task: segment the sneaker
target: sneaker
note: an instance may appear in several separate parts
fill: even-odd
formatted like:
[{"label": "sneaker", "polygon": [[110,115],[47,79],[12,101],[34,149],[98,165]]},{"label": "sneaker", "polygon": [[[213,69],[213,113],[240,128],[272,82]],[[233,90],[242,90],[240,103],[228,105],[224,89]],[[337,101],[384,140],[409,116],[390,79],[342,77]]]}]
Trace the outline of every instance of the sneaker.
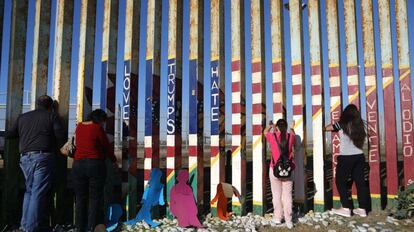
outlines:
[{"label": "sneaker", "polygon": [[352,210],[353,214],[359,215],[361,217],[367,217],[367,214],[365,209],[359,208],[354,209]]},{"label": "sneaker", "polygon": [[335,214],[346,217],[350,217],[351,216],[351,212],[349,208],[342,208],[342,207],[338,209],[332,209],[332,212]]},{"label": "sneaker", "polygon": [[282,223],[280,219],[273,219],[273,221],[277,226],[282,225]]},{"label": "sneaker", "polygon": [[286,222],[286,225],[288,229],[292,229],[293,227],[293,223],[291,222]]}]

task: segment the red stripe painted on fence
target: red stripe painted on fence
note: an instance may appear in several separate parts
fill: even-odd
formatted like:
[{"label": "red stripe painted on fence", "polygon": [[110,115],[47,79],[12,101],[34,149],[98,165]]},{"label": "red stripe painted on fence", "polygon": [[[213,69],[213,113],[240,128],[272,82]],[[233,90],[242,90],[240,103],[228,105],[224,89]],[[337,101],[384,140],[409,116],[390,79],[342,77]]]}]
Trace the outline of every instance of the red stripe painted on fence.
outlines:
[{"label": "red stripe painted on fence", "polygon": [[251,67],[252,73],[261,72],[261,62],[252,62],[252,66]]},{"label": "red stripe painted on fence", "polygon": [[[378,109],[378,105],[376,88],[376,84],[375,67],[369,67],[365,69],[365,78],[367,81],[365,82],[366,96],[366,111],[368,130],[368,142],[369,146],[368,155],[368,160],[370,167],[369,179],[371,195],[379,195],[381,190],[380,181],[380,142]],[[372,77],[372,84],[367,80]]]},{"label": "red stripe painted on fence", "polygon": [[297,75],[302,74],[302,64],[293,64],[292,67],[292,75]]},{"label": "red stripe painted on fence", "polygon": [[320,75],[321,73],[321,66],[319,65],[313,65],[311,68],[311,75]]},{"label": "red stripe painted on fence", "polygon": [[340,76],[340,70],[339,66],[334,66],[336,67],[329,67],[329,75],[332,76]]},{"label": "red stripe painted on fence", "polygon": [[301,85],[292,85],[292,95],[295,95],[302,94],[303,90],[302,88],[304,87],[300,84]]},{"label": "red stripe painted on fence", "polygon": [[263,107],[263,103],[259,103],[257,104],[252,104],[252,112],[257,112],[255,113],[261,112],[261,110]]},{"label": "red stripe painted on fence", "polygon": [[232,128],[232,134],[239,135],[240,135],[241,129],[241,125],[233,125]]},{"label": "red stripe painted on fence", "polygon": [[272,64],[272,72],[281,72],[283,69],[283,63],[281,62],[275,62],[273,63]]},{"label": "red stripe painted on fence", "polygon": [[395,109],[394,88],[393,83],[392,68],[382,68],[383,78],[383,83],[384,103],[385,108],[384,113],[385,125],[385,151],[386,155],[387,185],[387,194],[392,197],[397,194],[398,188],[398,183],[397,160],[397,151],[396,122]]},{"label": "red stripe painted on fence", "polygon": [[236,71],[240,70],[240,60],[234,60],[233,62],[232,60],[231,69],[232,71]]},{"label": "red stripe painted on fence", "polygon": [[261,83],[253,83],[252,86],[252,93],[260,93],[262,89]]},{"label": "red stripe painted on fence", "polygon": [[232,112],[235,113],[241,113],[241,108],[239,104],[233,104],[232,107]]},{"label": "red stripe painted on fence", "polygon": [[217,146],[211,146],[211,157],[215,157],[219,155],[219,147]]},{"label": "red stripe painted on fence", "polygon": [[240,84],[238,83],[233,82],[232,85],[232,89],[231,87],[232,92],[240,92]]},{"label": "red stripe painted on fence", "polygon": [[372,67],[365,67],[364,72],[365,76],[375,75],[376,73],[375,66],[370,66]]},{"label": "red stripe painted on fence", "polygon": [[[339,72],[339,67],[329,67],[330,78],[329,76],[330,80],[339,79],[334,82],[339,81],[336,86],[332,86],[332,82],[330,87],[331,105],[331,113],[330,111],[331,119],[331,123],[338,121],[340,116],[341,110],[341,92]],[[340,141],[338,133],[331,133],[332,149],[332,168],[333,172],[332,185],[333,196],[334,200],[338,199],[339,195],[336,186],[335,182],[336,178],[336,172],[337,158],[339,154],[340,150]],[[332,98],[336,98],[340,101],[336,102],[332,102]]]},{"label": "red stripe painted on fence", "polygon": [[281,92],[282,90],[282,82],[274,82],[272,86],[272,89],[273,93],[276,92]]},{"label": "red stripe painted on fence", "polygon": [[347,72],[348,76],[351,75],[358,75],[358,67],[356,66],[351,66],[347,67]]}]

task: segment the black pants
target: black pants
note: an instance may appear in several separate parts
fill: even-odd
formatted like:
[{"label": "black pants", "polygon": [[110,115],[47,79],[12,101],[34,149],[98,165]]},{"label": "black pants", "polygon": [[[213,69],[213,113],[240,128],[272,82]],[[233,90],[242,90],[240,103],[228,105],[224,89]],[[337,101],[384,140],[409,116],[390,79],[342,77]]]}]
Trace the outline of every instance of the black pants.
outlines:
[{"label": "black pants", "polygon": [[357,196],[360,209],[361,208],[368,210],[369,204],[369,189],[365,180],[364,175],[365,162],[365,158],[363,154],[356,155],[339,155],[337,159],[336,176],[336,186],[338,190],[342,207],[347,208],[353,208],[351,203],[349,199],[349,193],[350,187],[348,184],[348,180],[351,175],[353,182],[354,180],[356,185],[357,191]]},{"label": "black pants", "polygon": [[104,211],[103,207],[104,187],[106,175],[106,168],[104,160],[89,159],[75,160],[74,162],[72,170],[76,200],[76,215],[75,219],[76,227],[81,231],[93,231],[96,225],[104,223]]}]

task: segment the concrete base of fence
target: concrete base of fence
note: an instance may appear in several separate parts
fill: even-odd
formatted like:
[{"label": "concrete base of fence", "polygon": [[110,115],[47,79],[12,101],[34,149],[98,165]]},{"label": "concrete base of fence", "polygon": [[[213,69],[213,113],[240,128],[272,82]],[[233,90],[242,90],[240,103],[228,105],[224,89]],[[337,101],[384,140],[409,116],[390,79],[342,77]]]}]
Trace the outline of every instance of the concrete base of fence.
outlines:
[{"label": "concrete base of fence", "polygon": [[334,197],[333,202],[333,208],[337,208],[341,207],[341,205],[339,197]]},{"label": "concrete base of fence", "polygon": [[217,210],[216,206],[211,206],[211,214],[213,217],[217,217]]},{"label": "concrete base of fence", "polygon": [[374,210],[381,210],[382,208],[381,199],[379,195],[377,196],[373,194],[371,196],[371,209]]},{"label": "concrete base of fence", "polygon": [[263,215],[264,210],[263,205],[259,205],[253,204],[253,214],[258,215]]},{"label": "concrete base of fence", "polygon": [[396,196],[390,195],[388,195],[387,198],[387,204],[386,202],[387,209],[389,209],[393,208],[396,204]]},{"label": "concrete base of fence", "polygon": [[238,216],[242,215],[242,210],[241,206],[236,205],[232,205],[232,210],[233,214],[238,215]]},{"label": "concrete base of fence", "polygon": [[323,204],[319,203],[314,203],[314,211],[317,212],[324,212],[325,210],[325,205],[322,203]]}]

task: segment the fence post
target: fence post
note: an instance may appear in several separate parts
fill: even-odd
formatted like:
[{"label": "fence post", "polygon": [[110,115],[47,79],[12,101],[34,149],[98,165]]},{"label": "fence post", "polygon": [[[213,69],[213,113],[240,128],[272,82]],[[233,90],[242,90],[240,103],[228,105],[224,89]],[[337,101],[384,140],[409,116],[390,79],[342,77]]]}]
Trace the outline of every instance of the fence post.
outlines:
[{"label": "fence post", "polygon": [[[10,43],[8,70],[7,79],[8,77],[6,112],[6,131],[13,126],[22,110],[24,71],[25,59],[26,37],[28,6],[27,0],[17,0],[12,2],[11,16]],[[23,185],[22,176],[19,166],[19,152],[18,139],[5,139],[4,158],[4,178],[2,190],[3,199],[2,208],[2,219],[5,224],[17,224],[20,220],[22,201],[20,187]]]},{"label": "fence post", "polygon": [[[355,15],[355,11],[354,0],[345,0],[343,5],[344,21],[346,49],[347,77],[348,99],[348,103],[356,105],[359,109],[359,82],[357,54],[357,43],[356,32]],[[355,190],[353,185],[353,195],[355,194]]]},{"label": "fence post", "polygon": [[126,5],[125,38],[123,78],[123,96],[122,125],[122,188],[123,196],[126,196],[125,200],[127,213],[126,218],[129,219],[134,218],[137,212],[137,206],[138,202],[137,193],[137,120],[138,94],[138,79],[139,53],[140,19],[141,1],[137,0],[127,0]]},{"label": "fence post", "polygon": [[[329,72],[330,94],[330,111],[331,123],[338,121],[340,116],[342,100],[341,95],[341,83],[339,61],[339,49],[338,42],[339,44],[338,31],[338,23],[337,19],[338,15],[338,10],[336,0],[327,0],[326,9],[327,18],[328,38],[328,52]],[[337,157],[339,154],[339,148],[340,142],[338,133],[331,132],[332,158],[332,182],[331,182],[333,197],[333,206],[337,208],[340,204],[338,192],[335,183]]]},{"label": "fence post", "polygon": [[[231,1],[231,19],[232,55],[232,63],[231,67],[232,73],[232,142],[232,185],[238,189],[243,197],[246,198],[246,101],[245,62],[245,57],[244,52],[245,48],[244,31],[245,33],[244,12],[245,0]],[[246,206],[245,202],[240,202],[236,196],[233,196],[232,201],[232,211],[237,215],[245,215]]]},{"label": "fence post", "polygon": [[160,100],[160,78],[161,34],[161,21],[162,1],[156,0],[148,0],[147,25],[147,36],[146,59],[146,69],[145,120],[145,144],[144,173],[144,186],[146,186],[149,180],[151,168],[159,168],[159,148],[159,132]]},{"label": "fence post", "polygon": [[369,145],[368,156],[368,160],[370,167],[369,181],[370,185],[371,201],[372,209],[377,210],[381,209],[381,197],[380,174],[380,141],[378,107],[378,102],[376,78],[375,50],[374,45],[374,35],[372,7],[372,0],[362,0],[361,3],[362,21],[363,37],[364,59],[365,86],[366,94],[366,115],[368,127],[368,141]]},{"label": "fence post", "polygon": [[[295,162],[298,167],[303,167],[302,173],[299,173],[299,168],[295,172],[295,186],[305,184],[305,178],[300,180],[299,176],[304,176],[306,161],[306,141],[305,112],[306,112],[305,103],[304,75],[303,72],[302,49],[303,44],[302,37],[303,37],[301,24],[302,20],[302,10],[304,9],[300,0],[290,1],[289,10],[290,8],[290,27],[291,59],[292,91],[293,119],[295,122],[295,149],[296,147]],[[295,201],[305,202],[305,193],[303,192],[295,193]],[[300,140],[298,144],[298,140]]]},{"label": "fence post", "polygon": [[273,116],[273,121],[275,122],[279,119],[286,118],[286,101],[285,90],[286,92],[285,83],[283,59],[284,52],[283,47],[284,42],[283,37],[284,30],[283,25],[284,18],[283,18],[281,1],[270,1],[271,27],[272,58],[272,84]]},{"label": "fence post", "polygon": [[[111,150],[115,152],[114,140],[115,132],[115,117],[116,77],[116,62],[118,29],[118,1],[114,0],[105,0],[103,3],[103,21],[102,44],[101,71],[101,89],[100,108],[106,111],[108,118],[105,127],[105,131],[111,147]],[[107,159],[106,161],[107,171],[107,180],[105,184],[104,197],[104,209],[106,210],[110,203],[121,201],[122,190],[120,184],[116,178],[116,174],[112,168],[111,162]]]},{"label": "fence post", "polygon": [[[225,144],[224,131],[224,90],[225,81],[224,76],[224,0],[212,0],[210,9],[211,15],[210,29],[211,31],[211,63],[210,72],[211,82],[210,86],[211,104],[210,118],[211,128],[211,138],[210,145],[211,143],[210,178],[211,176],[210,185],[210,201],[214,198],[218,184],[224,181],[224,160],[223,156]],[[214,216],[216,213],[217,206],[216,203],[211,205],[211,210]]]},{"label": "fence post", "polygon": [[311,74],[312,111],[313,161],[313,178],[315,185],[314,208],[315,211],[321,212],[325,210],[325,182],[324,167],[324,156],[325,152],[324,148],[325,138],[323,131],[324,124],[323,95],[323,85],[321,65],[321,45],[320,34],[319,1],[308,1],[309,22],[310,52]]},{"label": "fence post", "polygon": [[32,63],[32,81],[31,104],[31,109],[35,109],[35,102],[38,97],[47,93],[48,67],[49,53],[49,49],[51,18],[51,0],[37,0],[35,6],[35,19],[33,48]]},{"label": "fence post", "polygon": [[204,0],[190,0],[190,27],[189,31],[190,37],[189,60],[189,85],[190,89],[189,98],[189,145],[188,149],[189,155],[188,162],[191,184],[199,210],[199,212],[203,212],[206,205],[204,198],[204,143],[203,139],[204,133],[204,82]]},{"label": "fence post", "polygon": [[409,53],[410,51],[408,41],[408,24],[406,0],[396,0],[395,10],[396,14],[397,26],[398,52],[399,75],[400,91],[401,120],[402,128],[402,145],[404,164],[404,185],[412,184],[414,181],[414,169],[412,168],[414,164],[414,146],[413,123],[412,94],[410,74],[410,66]]},{"label": "fence post", "polygon": [[396,124],[394,89],[394,83],[392,57],[390,18],[390,4],[388,0],[379,0],[378,3],[379,16],[380,34],[381,53],[382,81],[382,85],[384,97],[384,101],[385,135],[386,172],[387,180],[387,200],[388,198],[387,206],[391,207],[397,194],[398,188],[397,156],[397,147]]},{"label": "fence post", "polygon": [[[344,22],[346,50],[346,62],[347,66],[346,70],[347,74],[346,79],[347,77],[348,100],[348,104],[354,104],[360,109],[359,81],[358,69],[357,48],[356,27],[355,4],[354,0],[345,0],[342,6],[343,6]],[[356,198],[356,192],[355,183],[353,183],[352,188],[352,197],[355,203],[357,203]]]},{"label": "fence post", "polygon": [[78,76],[77,97],[78,101],[77,108],[77,121],[80,122],[85,120],[88,114],[92,111],[93,81],[94,54],[95,32],[96,0],[82,0],[81,3],[80,30],[79,39],[79,43],[78,70]]},{"label": "fence post", "polygon": [[[66,132],[68,131],[69,116],[70,100],[69,102],[70,90],[70,74],[71,66],[72,44],[73,20],[74,2],[69,0],[59,0],[56,4],[56,15],[53,62],[53,98],[59,102],[58,112]],[[57,156],[56,165],[56,178],[60,179],[55,184],[55,194],[56,201],[54,209],[54,223],[64,224],[63,223],[73,222],[73,202],[74,197],[69,195],[67,191],[67,158],[63,156]],[[68,210],[58,210],[63,208]],[[72,197],[72,201],[68,200]]]},{"label": "fence post", "polygon": [[[168,41],[168,54],[167,77],[167,164],[166,178],[167,190],[167,203],[170,203],[170,192],[176,181],[176,174],[181,167],[182,163],[182,92],[182,56],[183,22],[183,0],[169,0]],[[168,207],[167,216],[173,218]]]},{"label": "fence post", "polygon": [[253,148],[253,189],[253,213],[256,214],[261,215],[265,213],[265,185],[267,177],[266,162],[266,145],[265,138],[263,135],[263,131],[266,124],[265,78],[264,25],[264,0],[251,0],[251,47],[252,51],[251,55],[252,63],[252,116]]}]

